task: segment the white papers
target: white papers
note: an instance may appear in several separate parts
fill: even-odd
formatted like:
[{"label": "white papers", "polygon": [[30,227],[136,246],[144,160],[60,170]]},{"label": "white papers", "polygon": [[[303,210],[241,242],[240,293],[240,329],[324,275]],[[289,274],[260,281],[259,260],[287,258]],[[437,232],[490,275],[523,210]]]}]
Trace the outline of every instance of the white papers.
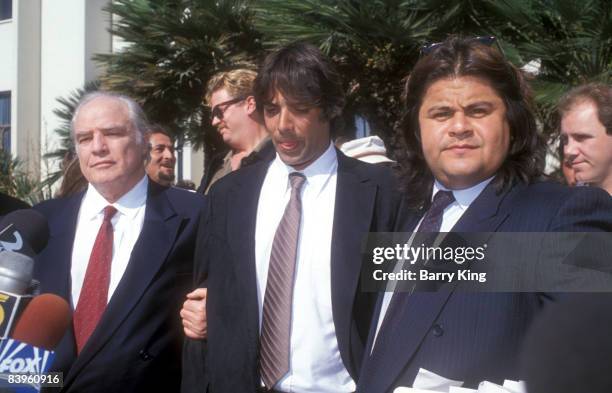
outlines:
[{"label": "white papers", "polygon": [[441,392],[448,392],[451,386],[462,386],[463,381],[458,381],[446,378],[432,372],[428,370],[420,368],[418,373],[413,384],[413,388],[416,388],[426,390],[431,390]]},{"label": "white papers", "polygon": [[480,383],[477,390],[461,387],[464,381],[458,381],[446,378],[425,369],[420,368],[412,387],[398,387],[392,392],[397,393],[527,393],[525,383],[521,381],[505,380],[502,386],[496,384],[489,381],[484,381]]},{"label": "white papers", "polygon": [[503,384],[503,387],[512,393],[527,393],[527,391],[526,386],[524,381],[519,381],[505,380]]}]

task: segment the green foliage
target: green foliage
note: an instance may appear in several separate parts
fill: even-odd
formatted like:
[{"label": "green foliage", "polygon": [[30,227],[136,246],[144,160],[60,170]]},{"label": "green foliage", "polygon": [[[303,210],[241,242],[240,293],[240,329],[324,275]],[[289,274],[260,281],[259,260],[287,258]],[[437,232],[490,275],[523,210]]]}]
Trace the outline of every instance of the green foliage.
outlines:
[{"label": "green foliage", "polygon": [[264,35],[265,46],[271,48],[290,41],[303,40],[316,44],[333,58],[343,72],[347,86],[349,114],[360,113],[369,120],[375,132],[387,137],[393,133],[394,125],[401,115],[400,98],[403,78],[407,75],[419,56],[419,47],[426,43],[439,42],[452,33],[467,36],[492,35],[497,37],[508,59],[520,67],[534,60],[541,62],[540,73],[532,82],[537,112],[544,134],[554,135],[554,108],[561,95],[571,87],[589,81],[611,82],[612,75],[612,3],[608,0],[573,1],[569,0],[343,0],[259,0],[254,7],[257,27]]},{"label": "green foliage", "polygon": [[107,10],[113,13],[114,26],[111,31],[128,45],[119,52],[95,57],[108,68],[101,79],[103,88],[126,93],[141,103],[151,121],[161,124],[178,136],[187,138],[200,148],[204,142],[209,149],[220,143],[220,139],[210,124],[208,113],[202,102],[205,86],[209,78],[218,71],[239,66],[253,67],[262,53],[258,32],[251,26],[251,12],[247,0],[117,0],[108,5]]},{"label": "green foliage", "polygon": [[518,54],[518,62],[523,65],[532,60],[537,59],[541,61],[540,73],[532,83],[539,116],[545,134],[550,135],[555,133],[554,108],[561,95],[574,86],[588,82],[597,81],[610,83],[612,79],[612,3],[608,0],[588,0],[584,1],[564,0],[500,0],[490,0],[492,13],[506,18],[506,22],[492,26],[492,31],[504,38],[514,53]]},{"label": "green foliage", "polygon": [[360,1],[340,0],[336,1],[308,0],[303,1],[259,0],[254,7],[256,27],[264,34],[264,46],[271,48],[296,40],[307,41],[317,45],[334,60],[344,78],[347,95],[346,119],[352,119],[354,114],[359,114],[368,120],[373,129],[382,136],[390,136],[401,111],[400,98],[402,88],[401,81],[418,58],[419,49],[434,30],[428,21],[431,16],[431,12],[417,8],[414,1],[381,0],[373,1]]},{"label": "green foliage", "polygon": [[[548,135],[554,134],[554,107],[560,96],[571,87],[589,81],[611,82],[612,77],[612,3],[608,0],[242,0],[115,0],[106,9],[113,14],[113,34],[125,42],[125,47],[116,53],[95,56],[107,70],[101,78],[102,88],[126,93],[141,103],[152,121],[162,124],[181,139],[188,139],[209,154],[223,144],[210,123],[208,110],[201,102],[206,83],[213,74],[221,70],[242,66],[255,67],[268,51],[288,42],[302,40],[316,44],[333,59],[343,76],[347,95],[346,119],[351,121],[356,113],[367,119],[374,131],[389,142],[402,112],[401,99],[402,81],[418,59],[421,45],[439,41],[451,34],[474,35],[496,35],[508,59],[519,67],[536,60],[541,63],[539,74],[532,80],[536,109],[543,132]],[[70,148],[64,143],[65,148],[47,157],[62,158]],[[59,133],[64,141],[67,134],[65,129]]]},{"label": "green foliage", "polygon": [[43,199],[42,189],[41,185],[29,176],[26,171],[22,162],[16,158],[14,158],[7,152],[0,149],[0,192],[10,195],[33,204],[37,203]]}]

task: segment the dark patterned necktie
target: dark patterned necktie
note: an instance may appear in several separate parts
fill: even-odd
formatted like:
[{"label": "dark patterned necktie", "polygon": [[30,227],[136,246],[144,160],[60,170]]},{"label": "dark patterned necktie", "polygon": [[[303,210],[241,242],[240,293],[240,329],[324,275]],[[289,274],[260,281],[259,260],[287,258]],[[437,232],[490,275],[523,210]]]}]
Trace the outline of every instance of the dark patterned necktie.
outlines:
[{"label": "dark patterned necktie", "polygon": [[[453,194],[449,191],[438,191],[435,196],[431,205],[420,224],[417,232],[431,232],[436,233],[440,231],[444,211],[449,205],[455,201]],[[410,292],[394,292],[380,328],[379,335],[376,346],[383,345],[383,341],[394,336],[393,334],[385,333],[385,331],[391,329],[396,324],[402,309],[408,300]]]},{"label": "dark patterned necktie", "polygon": [[417,231],[418,232],[439,232],[441,227],[444,210],[452,203],[456,200],[455,199],[451,191],[438,191],[434,197],[432,204],[425,215]]},{"label": "dark patterned necktie", "polygon": [[104,217],[93,247],[88,264],[83,284],[73,318],[74,327],[77,346],[77,352],[80,353],[97,325],[107,305],[108,293],[110,278],[113,244],[113,228],[111,220],[117,210],[111,206],[107,206],[104,210]]},{"label": "dark patterned necktie", "polygon": [[302,206],[300,194],[300,190],[306,179],[301,173],[294,172],[289,175],[289,180],[291,184],[291,196],[276,231],[273,241],[264,300],[260,345],[260,368],[262,379],[266,387],[270,390],[289,370],[290,342],[290,330],[293,294],[294,279]]}]

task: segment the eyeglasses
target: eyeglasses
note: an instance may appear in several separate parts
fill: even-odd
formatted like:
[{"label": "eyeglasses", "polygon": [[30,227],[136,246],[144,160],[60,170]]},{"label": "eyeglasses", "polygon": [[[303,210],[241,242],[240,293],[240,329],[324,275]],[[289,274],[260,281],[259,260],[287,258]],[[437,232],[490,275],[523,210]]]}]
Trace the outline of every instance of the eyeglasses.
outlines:
[{"label": "eyeglasses", "polygon": [[216,116],[219,120],[223,120],[224,116],[224,112],[232,105],[245,100],[244,98],[236,98],[220,103],[216,105],[212,108],[211,115],[213,120]]},{"label": "eyeglasses", "polygon": [[[503,50],[494,36],[477,36],[468,39],[467,42],[475,42],[489,47],[495,44],[500,53],[505,56]],[[441,46],[444,42],[437,42],[435,43],[427,44],[421,47],[420,56],[425,56],[433,52],[437,48]]]}]

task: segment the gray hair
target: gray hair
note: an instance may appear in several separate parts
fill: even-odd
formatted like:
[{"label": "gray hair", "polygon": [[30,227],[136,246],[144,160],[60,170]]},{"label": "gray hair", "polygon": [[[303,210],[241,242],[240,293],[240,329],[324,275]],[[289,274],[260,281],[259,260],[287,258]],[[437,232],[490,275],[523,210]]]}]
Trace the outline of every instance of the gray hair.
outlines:
[{"label": "gray hair", "polygon": [[125,105],[128,111],[129,118],[136,132],[137,140],[140,145],[144,144],[146,134],[149,128],[149,124],[145,114],[139,104],[130,97],[118,93],[99,91],[86,94],[82,97],[74,111],[71,121],[71,135],[74,140],[75,132],[74,127],[76,118],[83,107],[90,102],[98,98],[107,98],[119,101]]}]

